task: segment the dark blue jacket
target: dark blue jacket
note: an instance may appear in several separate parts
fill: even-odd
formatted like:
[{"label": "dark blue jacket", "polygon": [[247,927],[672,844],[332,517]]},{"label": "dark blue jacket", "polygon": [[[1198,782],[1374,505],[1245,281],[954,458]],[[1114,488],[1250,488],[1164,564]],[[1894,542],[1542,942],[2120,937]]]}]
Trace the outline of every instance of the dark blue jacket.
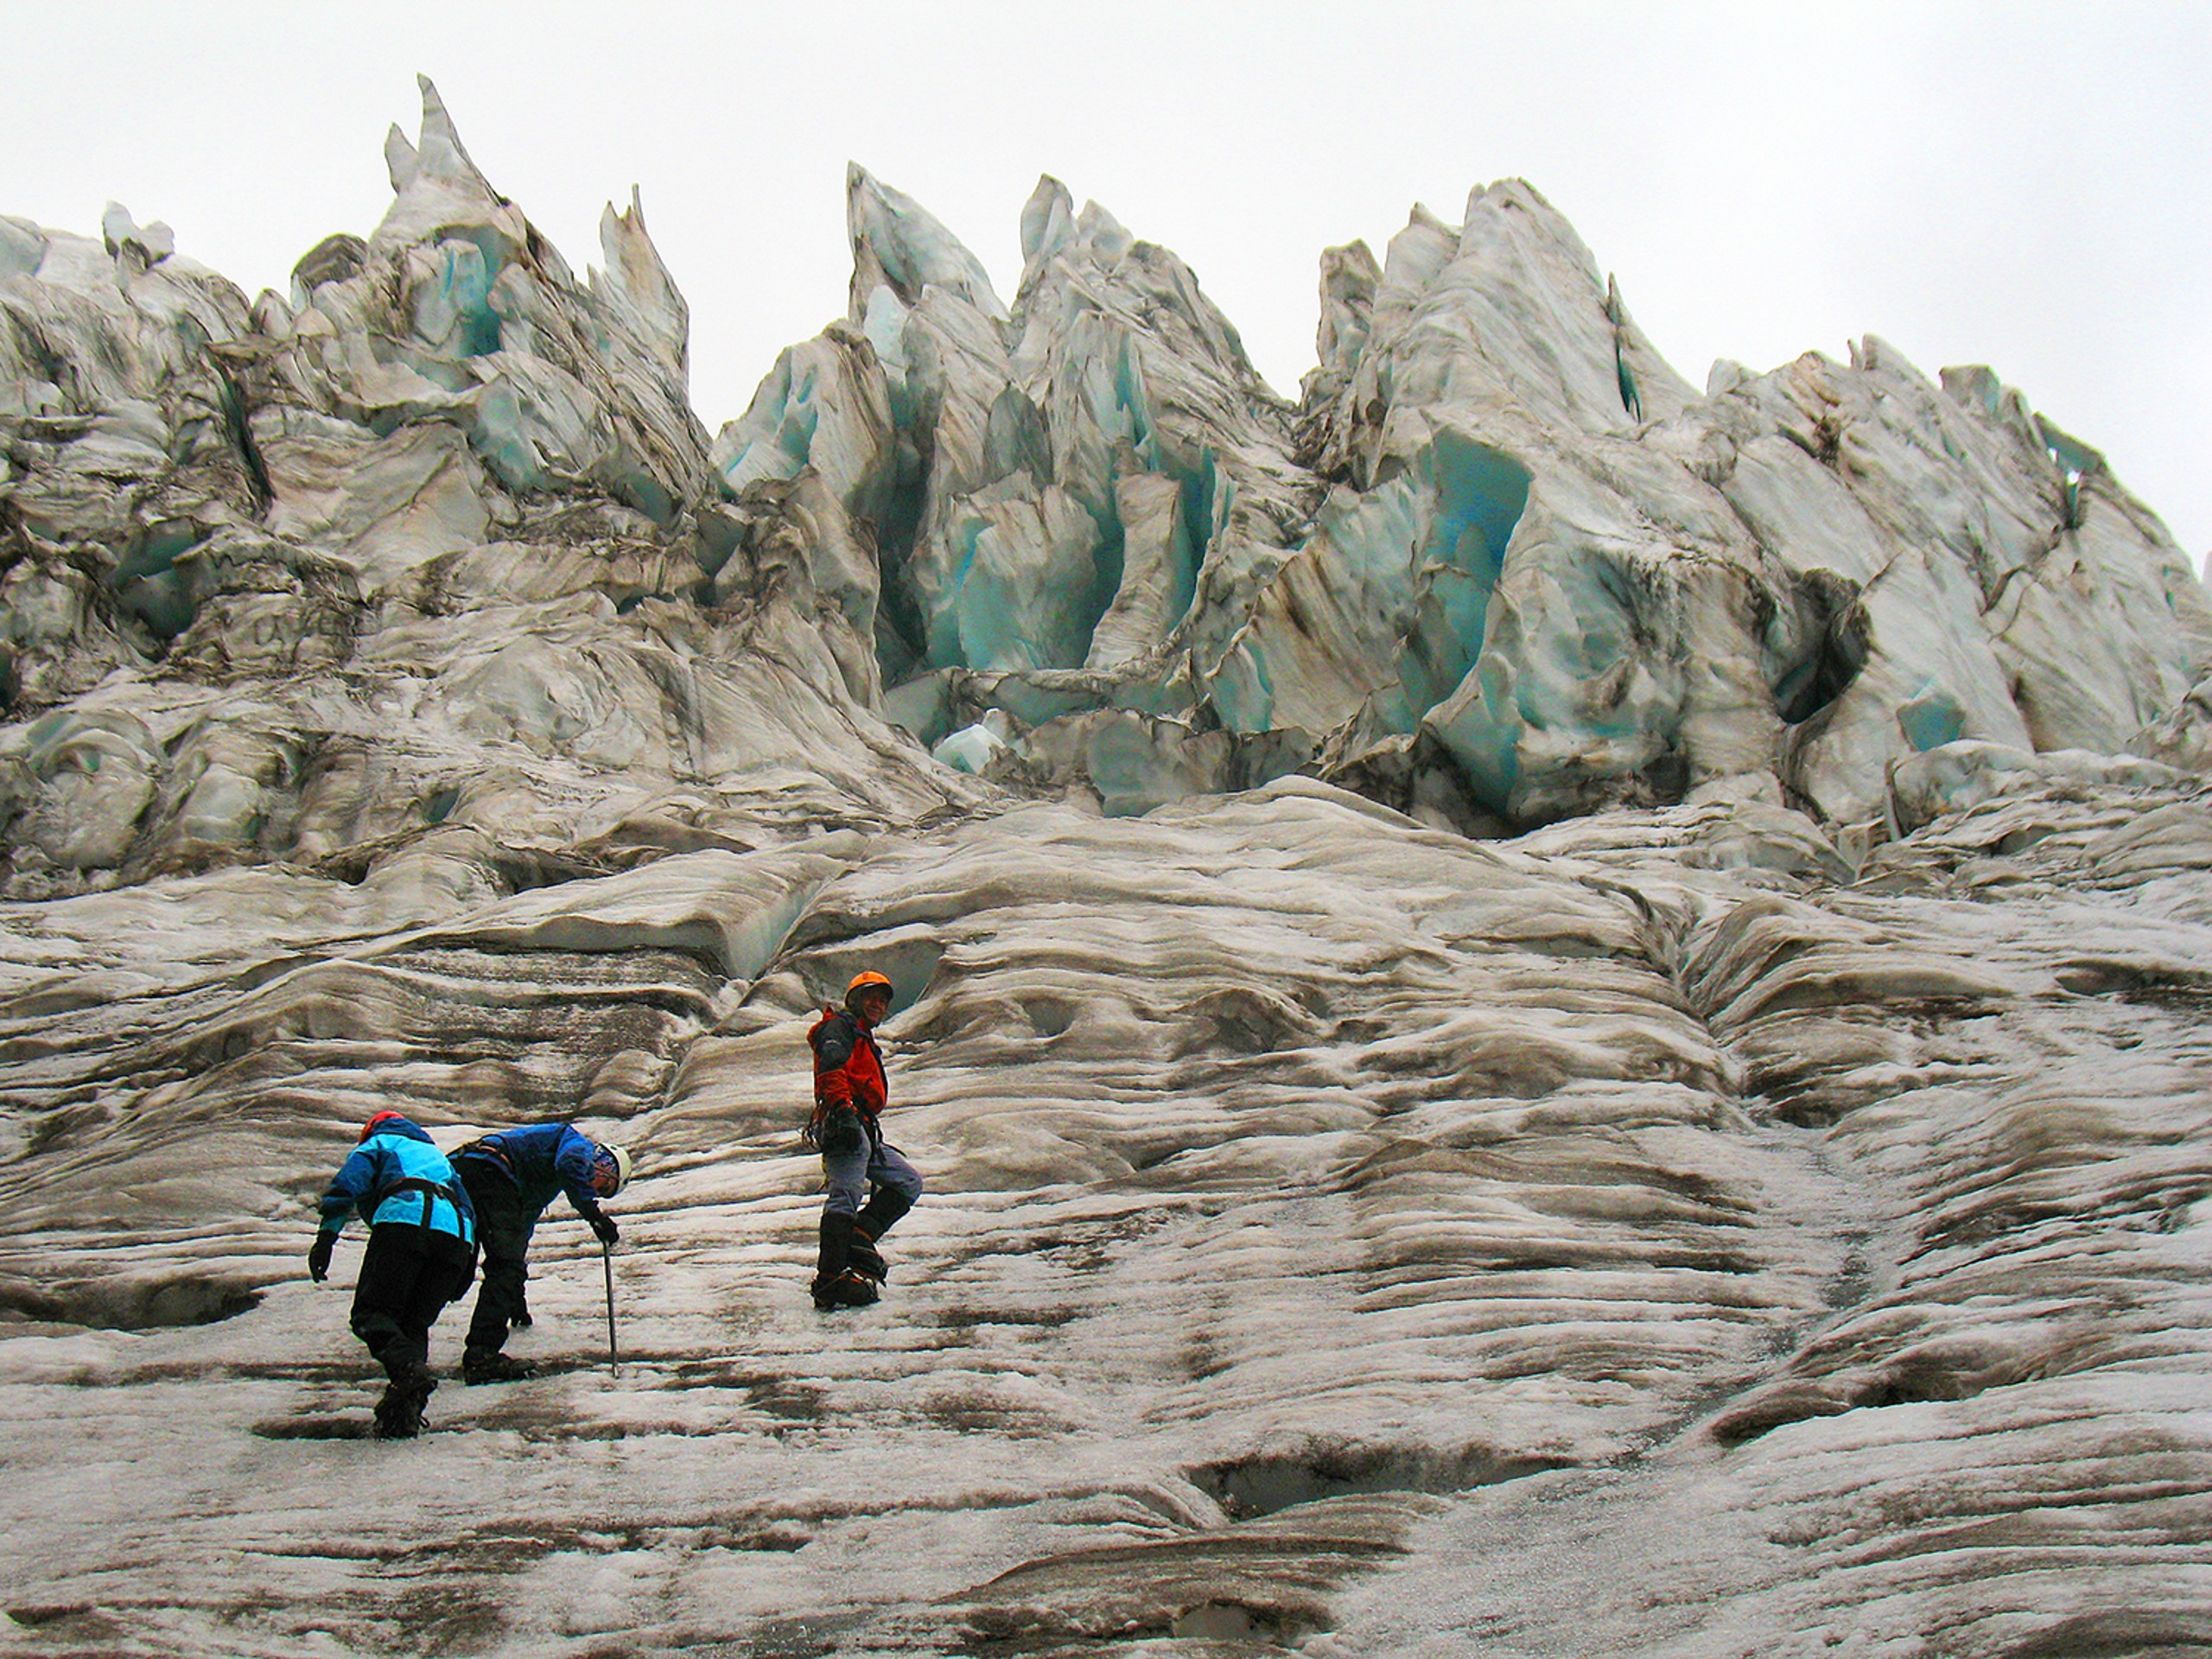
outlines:
[{"label": "dark blue jacket", "polygon": [[592,1186],[592,1169],[598,1146],[569,1125],[555,1123],[499,1131],[457,1149],[454,1160],[500,1172],[515,1185],[524,1221],[531,1224],[557,1194],[565,1192],[576,1211],[589,1219],[603,1213]]},{"label": "dark blue jacket", "polygon": [[473,1243],[475,1232],[473,1206],[451,1164],[423,1129],[404,1118],[391,1117],[349,1155],[320,1201],[322,1232],[336,1233],[357,1211],[371,1225],[396,1222],[425,1225]]}]

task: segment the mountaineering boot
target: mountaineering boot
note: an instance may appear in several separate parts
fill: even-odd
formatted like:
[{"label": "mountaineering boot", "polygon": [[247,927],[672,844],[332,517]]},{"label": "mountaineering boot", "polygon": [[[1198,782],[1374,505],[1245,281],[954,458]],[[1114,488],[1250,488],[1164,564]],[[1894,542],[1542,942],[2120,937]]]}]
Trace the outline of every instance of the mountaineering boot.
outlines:
[{"label": "mountaineering boot", "polygon": [[876,1284],[854,1268],[849,1267],[830,1281],[817,1280],[810,1289],[817,1311],[830,1312],[843,1308],[868,1306],[878,1301],[880,1295]]},{"label": "mountaineering boot", "polygon": [[374,1417],[375,1434],[381,1439],[414,1438],[421,1432],[427,1400],[437,1386],[435,1379],[428,1370],[416,1370],[392,1379],[376,1408]]},{"label": "mountaineering boot", "polygon": [[496,1351],[471,1348],[464,1352],[461,1365],[462,1379],[466,1384],[474,1385],[524,1379],[534,1375],[536,1368],[531,1363],[515,1358]]},{"label": "mountaineering boot", "polygon": [[420,1432],[420,1414],[412,1408],[412,1395],[397,1383],[388,1385],[374,1412],[374,1434],[378,1439],[413,1438]]},{"label": "mountaineering boot", "polygon": [[[826,1213],[821,1218],[817,1272],[810,1289],[817,1310],[828,1311],[842,1306],[864,1305],[875,1300],[874,1287],[861,1275],[848,1269],[854,1241],[855,1217],[845,1214]],[[865,1299],[855,1300],[855,1284],[866,1288]]]},{"label": "mountaineering boot", "polygon": [[417,1373],[410,1384],[410,1397],[413,1426],[418,1432],[424,1424],[428,1400],[438,1387],[437,1379],[427,1369]]},{"label": "mountaineering boot", "polygon": [[887,1267],[875,1245],[856,1228],[848,1253],[847,1269],[849,1273],[856,1273],[879,1287],[887,1282]]}]

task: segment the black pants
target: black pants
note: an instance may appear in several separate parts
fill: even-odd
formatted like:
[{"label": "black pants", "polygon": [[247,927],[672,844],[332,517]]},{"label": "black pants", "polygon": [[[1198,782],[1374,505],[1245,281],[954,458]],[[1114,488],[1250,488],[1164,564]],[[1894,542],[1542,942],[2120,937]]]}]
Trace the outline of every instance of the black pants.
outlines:
[{"label": "black pants", "polygon": [[527,1250],[536,1217],[524,1215],[517,1186],[506,1173],[478,1157],[459,1159],[459,1172],[474,1207],[482,1257],[482,1280],[466,1340],[467,1351],[499,1352],[507,1338],[511,1324],[524,1306]]},{"label": "black pants", "polygon": [[465,1294],[474,1271],[474,1249],[451,1234],[411,1224],[387,1223],[372,1226],[359,1272],[351,1316],[351,1329],[396,1382],[428,1368],[429,1332],[447,1303]]}]

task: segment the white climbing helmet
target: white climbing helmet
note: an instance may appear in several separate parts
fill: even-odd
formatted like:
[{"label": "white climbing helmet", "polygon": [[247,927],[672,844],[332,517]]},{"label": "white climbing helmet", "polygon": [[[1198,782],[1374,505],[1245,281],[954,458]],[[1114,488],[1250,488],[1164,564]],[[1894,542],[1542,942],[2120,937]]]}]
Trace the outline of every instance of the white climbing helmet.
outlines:
[{"label": "white climbing helmet", "polygon": [[632,1166],[632,1157],[626,1148],[619,1145],[607,1144],[600,1147],[594,1160],[594,1185],[603,1177],[611,1173],[613,1182],[602,1192],[601,1196],[611,1197],[620,1192],[629,1180]]}]

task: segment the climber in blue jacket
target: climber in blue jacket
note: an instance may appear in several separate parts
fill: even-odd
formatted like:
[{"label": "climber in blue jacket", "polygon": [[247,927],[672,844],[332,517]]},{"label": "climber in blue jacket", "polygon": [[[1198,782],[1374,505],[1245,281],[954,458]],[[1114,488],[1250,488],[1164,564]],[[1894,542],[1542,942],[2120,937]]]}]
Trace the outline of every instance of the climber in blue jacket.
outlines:
[{"label": "climber in blue jacket", "polygon": [[498,1132],[462,1146],[453,1160],[475,1208],[483,1251],[482,1282],[464,1346],[461,1376],[471,1385],[530,1376],[533,1367],[501,1351],[512,1325],[528,1322],[524,1313],[528,1249],[533,1230],[543,1210],[563,1192],[603,1245],[612,1247],[620,1230],[598,1202],[620,1192],[629,1178],[632,1159],[621,1146],[601,1146],[567,1124],[552,1123]]},{"label": "climber in blue jacket", "polygon": [[386,1371],[389,1384],[375,1412],[375,1430],[381,1438],[410,1438],[420,1431],[424,1407],[437,1382],[429,1368],[429,1332],[445,1305],[464,1295],[474,1274],[476,1228],[471,1200],[452,1166],[423,1130],[396,1110],[375,1113],[320,1201],[321,1224],[307,1260],[311,1276],[318,1284],[327,1277],[336,1241],[350,1215],[359,1212],[370,1229],[351,1313],[351,1328]]}]

